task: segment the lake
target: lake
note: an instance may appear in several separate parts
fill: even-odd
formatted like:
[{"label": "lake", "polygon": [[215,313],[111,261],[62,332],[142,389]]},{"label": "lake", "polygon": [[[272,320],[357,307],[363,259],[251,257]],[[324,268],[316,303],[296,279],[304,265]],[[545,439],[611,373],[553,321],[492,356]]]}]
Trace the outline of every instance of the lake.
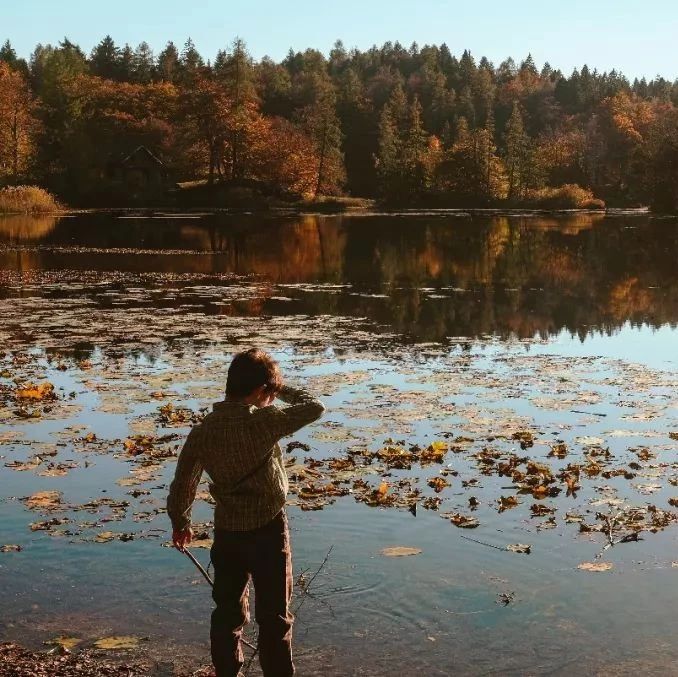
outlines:
[{"label": "lake", "polygon": [[[273,352],[289,381],[307,385],[328,408],[322,420],[290,439],[290,506],[295,571],[307,581],[332,551],[304,599],[295,628],[299,674],[358,675],[408,674],[444,675],[673,674],[678,656],[678,413],[678,221],[636,213],[510,214],[435,212],[336,216],[119,212],[46,217],[0,216],[0,549],[0,568],[0,638],[36,647],[59,636],[74,637],[83,648],[106,636],[125,635],[141,640],[129,655],[147,656],[157,674],[187,674],[208,662],[209,588],[185,557],[166,546],[170,533],[163,505],[179,448],[193,420],[222,395],[230,356],[252,344]],[[202,484],[193,516],[208,545],[211,510]],[[381,551],[398,546],[414,549],[411,556],[389,557]],[[209,550],[196,548],[195,555],[207,566]]]}]

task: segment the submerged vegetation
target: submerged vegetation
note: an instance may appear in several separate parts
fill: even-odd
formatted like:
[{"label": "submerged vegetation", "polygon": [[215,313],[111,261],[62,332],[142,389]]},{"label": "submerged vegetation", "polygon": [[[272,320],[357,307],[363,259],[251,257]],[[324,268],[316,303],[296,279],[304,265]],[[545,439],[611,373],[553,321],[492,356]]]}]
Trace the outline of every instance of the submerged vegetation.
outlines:
[{"label": "submerged vegetation", "polygon": [[[458,57],[444,44],[405,47],[393,42],[361,52],[337,42],[328,57],[316,50],[291,52],[279,64],[268,57],[254,61],[240,39],[207,62],[189,38],[181,51],[171,41],[156,56],[145,41],[136,48],[118,46],[108,35],[88,54],[67,39],[57,45],[37,45],[28,62],[18,57],[8,40],[0,50],[0,183],[36,182],[72,204],[118,201],[165,203],[171,200],[225,205],[350,194],[404,205],[586,207],[650,204],[663,211],[677,210],[678,85],[662,79],[630,81],[620,72],[601,73],[585,65],[567,75],[545,63],[540,70],[530,56],[518,64],[510,58],[498,65],[465,51]],[[178,182],[197,182],[204,190],[172,190]],[[144,165],[132,159],[139,146],[148,150]]]}]

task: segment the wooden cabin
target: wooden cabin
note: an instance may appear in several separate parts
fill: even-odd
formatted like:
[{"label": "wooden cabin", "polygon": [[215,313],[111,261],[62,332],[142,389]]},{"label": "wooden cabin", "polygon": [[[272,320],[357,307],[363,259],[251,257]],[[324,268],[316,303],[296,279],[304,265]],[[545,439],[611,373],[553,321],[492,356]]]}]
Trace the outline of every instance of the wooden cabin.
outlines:
[{"label": "wooden cabin", "polygon": [[152,152],[145,146],[141,145],[131,152],[110,161],[107,168],[107,177],[112,186],[117,191],[126,192],[131,198],[158,195],[162,194],[168,187],[169,173],[165,164]]}]

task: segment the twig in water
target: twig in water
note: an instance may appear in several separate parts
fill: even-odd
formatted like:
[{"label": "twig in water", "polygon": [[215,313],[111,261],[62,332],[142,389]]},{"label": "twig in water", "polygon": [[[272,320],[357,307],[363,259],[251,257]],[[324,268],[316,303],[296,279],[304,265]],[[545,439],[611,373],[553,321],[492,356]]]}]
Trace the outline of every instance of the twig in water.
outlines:
[{"label": "twig in water", "polygon": [[462,535],[461,538],[470,541],[480,544],[484,546],[496,549],[502,551],[507,551],[506,547],[502,547],[498,546],[488,543]]},{"label": "twig in water", "polygon": [[329,549],[323,561],[319,567],[307,583],[304,584],[302,588],[303,594],[302,598],[293,613],[296,616],[301,608],[307,596],[311,596],[310,592],[310,588],[315,579],[323,569],[327,562],[333,549],[334,545],[332,545]]}]

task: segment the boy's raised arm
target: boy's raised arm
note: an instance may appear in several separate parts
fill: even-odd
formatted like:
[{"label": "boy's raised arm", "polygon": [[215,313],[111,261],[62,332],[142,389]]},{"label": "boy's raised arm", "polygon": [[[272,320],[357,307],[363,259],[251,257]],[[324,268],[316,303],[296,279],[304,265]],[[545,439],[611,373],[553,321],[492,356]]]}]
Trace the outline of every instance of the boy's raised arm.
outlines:
[{"label": "boy's raised arm", "polygon": [[272,406],[265,409],[270,417],[271,428],[274,432],[276,437],[280,438],[291,434],[319,418],[325,410],[323,403],[307,391],[284,385],[278,393],[277,397],[290,406],[282,407]]},{"label": "boy's raised arm", "polygon": [[189,528],[191,523],[191,510],[196,495],[197,489],[203,470],[203,466],[200,456],[200,434],[197,428],[193,428],[189,434],[179,455],[174,479],[171,484],[167,501],[167,510],[174,532],[180,532]]}]

